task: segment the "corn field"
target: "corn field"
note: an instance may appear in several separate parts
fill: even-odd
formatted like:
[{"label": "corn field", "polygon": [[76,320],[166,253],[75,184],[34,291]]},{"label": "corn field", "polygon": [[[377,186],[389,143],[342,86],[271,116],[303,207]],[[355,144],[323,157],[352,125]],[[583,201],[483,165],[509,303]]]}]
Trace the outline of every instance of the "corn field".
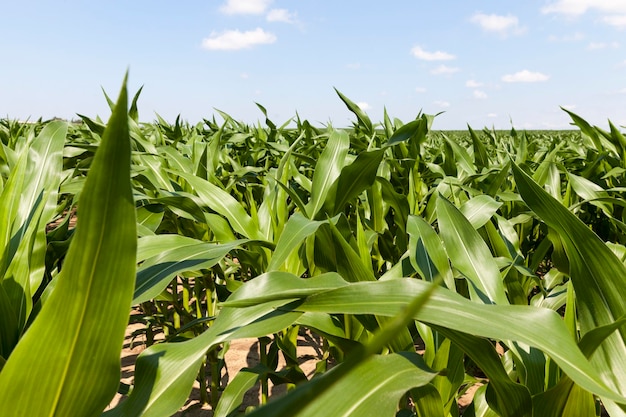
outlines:
[{"label": "corn field", "polygon": [[[185,404],[195,383],[211,416],[480,416],[626,416],[626,137],[611,123],[607,132],[566,110],[576,130],[556,132],[435,131],[436,117],[422,113],[407,123],[386,115],[378,124],[338,90],[338,97],[355,116],[352,127],[315,126],[296,117],[280,126],[268,119],[265,107],[258,105],[264,121],[250,126],[223,113],[194,125],[177,119],[173,125],[159,117],[152,123],[139,122],[138,94],[129,99],[125,83],[107,121],[80,115],[81,123],[54,121],[27,123],[0,119],[0,416],[172,416]],[[258,338],[261,362],[221,381],[227,366],[223,359],[232,340]],[[137,325],[148,347],[137,357],[132,384],[120,383],[120,354],[129,320]],[[305,331],[320,337],[322,353],[312,377],[305,374],[298,363],[297,337]],[[248,390],[260,389],[261,405],[246,409],[242,398]],[[268,398],[268,383],[286,386],[286,394]],[[472,387],[477,388],[468,406],[459,407],[459,399]],[[116,407],[107,408],[118,391],[126,396]]]}]

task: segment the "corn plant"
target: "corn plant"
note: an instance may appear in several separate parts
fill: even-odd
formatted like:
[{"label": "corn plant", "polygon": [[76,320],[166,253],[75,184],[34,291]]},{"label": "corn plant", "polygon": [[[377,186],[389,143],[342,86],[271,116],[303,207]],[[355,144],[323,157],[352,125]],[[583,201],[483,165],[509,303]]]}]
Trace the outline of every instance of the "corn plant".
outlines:
[{"label": "corn plant", "polygon": [[[107,123],[82,115],[80,125],[51,122],[26,125],[5,121],[0,124],[2,199],[4,243],[0,338],[0,410],[3,415],[99,415],[115,392],[122,332],[131,306],[144,324],[148,347],[137,359],[134,381],[127,398],[104,416],[170,416],[184,404],[196,380],[200,382],[201,401],[211,404],[215,417],[241,414],[244,394],[260,382],[262,402],[250,415],[293,416],[331,415],[510,416],[623,415],[626,409],[623,279],[626,275],[624,184],[626,139],[613,123],[606,132],[568,111],[578,130],[565,132],[433,131],[435,116],[420,114],[407,123],[385,114],[382,124],[374,124],[365,112],[337,90],[339,98],[356,117],[351,128],[315,127],[297,117],[280,126],[268,118],[265,107],[258,105],[265,124],[247,125],[222,112],[193,126],[179,117],[172,125],[158,115],[155,123],[140,123],[136,93],[127,111],[125,86],[116,105],[106,96],[114,114]],[[231,340],[258,337],[262,364],[238,373],[222,386],[223,358]],[[323,355],[310,381],[297,364],[296,336],[303,328],[323,337]],[[54,361],[60,371],[20,373],[27,362],[44,356],[43,349],[62,356]],[[269,379],[293,388],[285,396],[267,401]],[[467,409],[460,409],[458,401],[474,383],[480,385]],[[68,225],[75,209],[79,220],[75,233]],[[82,386],[79,381],[97,376],[101,383]],[[277,369],[278,355],[285,357],[286,369]],[[76,342],[74,350],[64,345],[66,336]],[[55,318],[65,310],[71,311],[63,322]]]},{"label": "corn plant", "polygon": [[[119,383],[119,356],[133,291],[135,271],[136,233],[135,209],[130,184],[130,148],[127,119],[125,82],[121,93],[90,169],[90,174],[80,195],[79,223],[61,271],[47,288],[50,292],[36,318],[12,351],[0,373],[0,401],[3,415],[12,416],[35,415],[98,415],[112,398]],[[24,280],[28,283],[29,269],[16,270],[14,281]],[[54,122],[41,131],[55,127],[62,131],[63,127]],[[19,180],[11,176],[4,191],[11,190],[11,181]],[[22,202],[23,198],[12,198],[16,204]],[[52,178],[59,181],[59,174]]]}]

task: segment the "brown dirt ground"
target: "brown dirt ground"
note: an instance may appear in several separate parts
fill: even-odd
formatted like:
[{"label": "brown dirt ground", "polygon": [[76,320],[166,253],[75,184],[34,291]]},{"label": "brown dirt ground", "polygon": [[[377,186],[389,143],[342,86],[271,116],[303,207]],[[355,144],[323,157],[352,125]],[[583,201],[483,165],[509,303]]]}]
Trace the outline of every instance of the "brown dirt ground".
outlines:
[{"label": "brown dirt ground", "polygon": [[[222,375],[222,387],[244,367],[254,367],[260,362],[259,355],[258,339],[240,339],[232,341],[228,350],[225,355],[226,368]],[[133,340],[132,335],[135,330],[142,328],[143,324],[130,324],[126,332],[126,336],[121,354],[121,381],[127,384],[132,384],[134,379],[134,367],[137,356],[146,348],[144,335],[140,336]],[[300,366],[309,379],[314,373],[316,364],[321,358],[322,352],[321,348],[322,340],[316,335],[307,332],[301,334],[298,338],[298,357],[301,361]],[[173,417],[209,417],[213,415],[210,405],[201,403],[200,398],[199,383],[196,381],[188,399],[182,408]],[[247,406],[258,406],[260,402],[260,388],[258,384],[247,392],[240,410],[244,411]],[[285,393],[285,385],[274,387],[269,380],[269,394],[271,398]],[[117,393],[107,409],[114,407],[127,397]],[[278,369],[284,368],[285,363],[282,357],[279,361]]]},{"label": "brown dirt ground", "polygon": [[[259,362],[259,348],[257,339],[251,338],[249,339],[240,339],[232,341],[228,350],[225,355],[226,366],[222,376],[222,387],[244,367],[255,367]],[[133,340],[132,335],[135,330],[142,328],[143,324],[137,323],[128,326],[121,356],[121,381],[127,384],[132,384],[134,379],[134,367],[137,356],[146,348],[144,335],[140,335]],[[322,340],[316,335],[306,331],[298,336],[298,356],[301,360],[300,366],[309,379],[314,375],[316,363],[320,360],[323,353],[321,348]],[[210,405],[201,403],[199,385],[196,380],[189,398],[183,406],[173,417],[212,417],[213,415]],[[240,410],[242,412],[249,406],[258,406],[260,402],[260,388],[258,384],[247,392]],[[478,383],[467,389],[465,393],[459,398],[458,403],[461,410],[471,403],[474,393],[482,384]],[[285,385],[273,387],[270,380],[269,385],[269,398],[285,394]],[[117,394],[107,409],[114,407],[127,397]],[[285,363],[282,356],[277,369],[284,367]],[[422,348],[418,343],[417,349],[419,353]]]}]

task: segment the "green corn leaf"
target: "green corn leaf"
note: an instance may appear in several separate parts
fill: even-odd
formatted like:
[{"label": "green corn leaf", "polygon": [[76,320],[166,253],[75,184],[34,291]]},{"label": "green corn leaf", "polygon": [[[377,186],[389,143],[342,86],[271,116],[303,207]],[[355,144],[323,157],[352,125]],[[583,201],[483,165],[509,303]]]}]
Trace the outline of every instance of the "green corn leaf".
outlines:
[{"label": "green corn leaf", "polygon": [[300,317],[303,313],[275,310],[286,302],[282,300],[275,302],[263,303],[246,309],[232,308],[223,308],[213,325],[206,332],[188,341],[179,343],[165,343],[154,345],[142,352],[137,359],[135,371],[135,385],[128,398],[116,407],[104,413],[102,417],[127,417],[132,416],[155,417],[167,417],[172,415],[184,404],[190,393],[201,362],[209,349],[220,343],[238,338],[259,337],[275,333],[291,325]]},{"label": "green corn leaf", "polygon": [[[1,284],[0,286],[0,357],[3,363],[13,350],[19,339],[21,327],[17,316],[12,308],[12,302]],[[0,366],[0,373],[2,369]]]},{"label": "green corn leaf", "polygon": [[27,157],[28,153],[24,152],[12,169],[10,174],[0,195],[0,248],[0,277],[4,277],[5,272],[8,267],[16,249],[11,250],[11,243],[13,224],[13,220],[16,216],[19,209],[20,200],[18,197],[24,184],[24,180],[27,164]]},{"label": "green corn leaf", "polygon": [[260,230],[257,221],[252,218],[238,201],[228,193],[222,189],[206,180],[187,173],[175,172],[174,174],[184,178],[200,198],[203,203],[213,210],[225,217],[235,231],[250,239],[264,240],[264,236]]},{"label": "green corn leaf", "polygon": [[162,204],[166,206],[171,210],[181,217],[190,219],[200,223],[205,222],[205,214],[194,199],[195,196],[189,195],[182,193],[172,193],[165,191],[160,191],[160,197],[154,198],[146,197],[151,204]]},{"label": "green corn leaf", "polygon": [[576,194],[583,199],[588,201],[592,204],[602,209],[608,216],[612,216],[613,208],[611,204],[604,201],[603,200],[610,197],[608,193],[603,188],[591,181],[583,177],[568,172],[569,183]]},{"label": "green corn leaf", "polygon": [[474,394],[473,401],[465,412],[466,415],[473,417],[500,417],[498,413],[491,408],[486,398],[487,389],[487,385],[482,385],[476,390]]},{"label": "green corn leaf", "polygon": [[357,198],[363,191],[372,186],[376,178],[376,174],[383,159],[384,150],[377,150],[373,151],[360,153],[354,161],[342,169],[340,175],[330,188],[324,205],[328,211],[329,214],[334,216],[342,211],[348,203]]},{"label": "green corn leaf", "polygon": [[46,243],[45,230],[41,218],[45,203],[41,195],[31,210],[32,210],[29,220],[21,227],[24,231],[14,238],[18,245],[12,257],[12,261],[7,270],[2,283],[10,300],[20,326],[23,327],[32,309],[32,295],[39,285],[43,277],[43,270],[45,266],[45,247]]},{"label": "green corn leaf", "polygon": [[283,264],[291,253],[299,248],[306,238],[314,234],[322,223],[327,221],[318,221],[307,219],[303,214],[298,212],[292,215],[287,222],[279,239],[276,246],[276,250],[274,251],[268,267],[266,271],[271,271],[278,270]]},{"label": "green corn leaf", "polygon": [[[163,291],[176,275],[185,271],[192,271],[211,268],[221,260],[232,250],[240,247],[250,240],[238,240],[222,244],[209,243],[200,241],[182,246],[170,246],[171,239],[167,239],[168,235],[159,235],[150,240],[150,248],[143,247],[143,251],[155,251],[160,250],[158,255],[149,258],[138,268],[132,305],[136,305],[154,298]],[[158,239],[165,236],[166,239]]]},{"label": "green corn leaf", "polygon": [[408,141],[413,138],[415,138],[417,143],[422,142],[425,138],[427,131],[424,127],[426,123],[423,118],[419,118],[403,125],[394,132],[384,146],[386,147],[391,146],[403,142]]},{"label": "green corn leaf", "polygon": [[267,111],[264,106],[260,105],[259,103],[255,103],[257,106],[261,111],[265,117],[265,121],[267,126],[271,129],[275,131],[276,129],[276,125],[270,120],[269,119],[267,115]]},{"label": "green corn leaf", "polygon": [[425,279],[432,282],[437,276],[441,276],[447,287],[451,289],[455,288],[454,278],[447,253],[444,248],[441,239],[428,223],[421,217],[411,215],[408,219],[407,224],[407,231],[410,236],[409,242],[410,254],[410,260],[416,270],[419,269],[422,273]]},{"label": "green corn leaf", "polygon": [[468,125],[468,130],[470,134],[472,141],[474,153],[474,163],[476,167],[480,170],[487,168],[491,166],[488,154],[485,146],[480,139],[473,129]]},{"label": "green corn leaf", "polygon": [[259,276],[247,283],[229,297],[230,298],[221,304],[225,307],[249,307],[261,304],[289,298],[297,299],[306,297],[321,291],[335,289],[348,284],[339,274],[332,272],[322,274],[306,279],[301,279],[290,273],[274,271]]},{"label": "green corn leaf", "polygon": [[[467,300],[459,295],[439,287],[423,309],[415,316],[416,320],[479,336],[501,340],[517,341],[538,348],[547,354],[579,385],[589,391],[620,403],[626,402],[626,398],[616,391],[609,388],[602,380],[600,374],[585,357],[574,342],[560,317],[554,311],[528,306],[521,306],[482,304]],[[306,312],[316,312],[352,314],[369,314],[393,316],[416,295],[428,289],[428,282],[412,279],[354,283],[308,297],[297,309]]]},{"label": "green corn leaf", "polygon": [[449,412],[451,407],[456,405],[456,394],[464,379],[465,371],[463,364],[464,355],[462,350],[448,339],[444,339],[442,343],[438,346],[432,366],[434,370],[445,370],[445,375],[439,375],[433,379],[432,384],[438,392],[445,405],[445,411]]},{"label": "green corn leaf", "polygon": [[[596,328],[611,324],[626,314],[626,288],[623,284],[623,278],[626,274],[626,267],[613,253],[601,239],[559,202],[550,196],[517,166],[513,164],[513,172],[520,194],[528,206],[545,222],[557,232],[564,247],[569,263],[569,272],[576,294],[576,305],[582,336]],[[590,360],[598,370],[603,370],[603,381],[619,392],[626,393],[626,329],[622,328],[607,338]]]},{"label": "green corn leaf", "polygon": [[174,188],[171,180],[168,175],[166,168],[167,165],[164,158],[160,155],[150,154],[139,154],[137,157],[142,168],[144,168],[141,172],[142,176],[148,179],[154,189],[161,189],[173,192]]},{"label": "green corn leaf", "polygon": [[255,385],[259,381],[263,374],[268,372],[269,369],[261,364],[253,368],[243,368],[230,381],[222,393],[214,414],[214,417],[227,417],[235,410],[239,407],[243,400],[245,393]]},{"label": "green corn leaf", "polygon": [[[368,415],[373,411],[377,415],[387,415],[394,411],[400,398],[408,389],[426,385],[437,374],[426,367],[421,356],[413,352],[405,352],[379,356],[373,355],[394,339],[399,331],[405,330],[414,315],[419,313],[437,286],[429,283],[428,289],[411,299],[398,314],[386,322],[374,335],[367,344],[358,348],[339,366],[306,384],[300,386],[289,395],[280,399],[268,406],[263,407],[252,413],[252,417],[267,416],[310,416],[319,415],[324,410],[335,416]],[[335,392],[341,392],[350,398],[345,402],[331,401]],[[408,364],[403,361],[396,363],[400,358],[409,360]],[[382,396],[386,401],[381,401]]]},{"label": "green corn leaf", "polygon": [[139,97],[143,88],[143,86],[141,86],[136,93],[133,98],[128,112],[130,118],[136,122],[138,122],[139,118],[137,104]]},{"label": "green corn leaf", "polygon": [[20,199],[20,208],[16,218],[17,224],[22,225],[27,220],[35,203],[40,197],[44,190],[48,190],[43,217],[46,221],[52,217],[57,205],[57,191],[59,187],[63,167],[62,154],[68,127],[66,122],[60,121],[53,121],[45,126],[41,132],[30,145],[29,159],[25,176],[25,187],[21,190]]},{"label": "green corn leaf", "polygon": [[533,411],[530,392],[526,386],[512,381],[504,368],[501,360],[492,343],[484,339],[463,332],[437,326],[433,326],[437,331],[451,340],[471,358],[485,374],[489,380],[487,400],[491,408],[497,411],[502,417],[531,416]]},{"label": "green corn leaf", "polygon": [[440,233],[442,239],[453,266],[459,270],[469,281],[470,294],[474,300],[488,303],[493,302],[499,304],[508,304],[500,272],[490,251],[483,239],[458,209],[445,198],[439,196],[436,203]]},{"label": "green corn leaf", "polygon": [[595,416],[595,400],[592,394],[582,389],[571,381],[568,377],[563,377],[556,385],[548,390],[533,397],[534,417],[558,417],[574,415],[587,416]]},{"label": "green corn leaf", "polygon": [[449,138],[444,134],[442,135],[446,142],[445,142],[450,148],[453,151],[455,159],[459,167],[463,169],[466,173],[472,175],[476,174],[474,163],[466,150],[457,143]]},{"label": "green corn leaf", "polygon": [[380,187],[380,191],[382,195],[381,204],[388,204],[395,212],[394,220],[402,229],[406,229],[405,223],[410,211],[409,203],[406,196],[395,191],[393,185],[387,180],[378,176],[376,179],[376,185]]},{"label": "green corn leaf", "polygon": [[[342,365],[300,387],[289,395],[249,414],[250,417],[281,417],[285,416],[304,417],[325,415],[337,417],[362,416],[394,416],[399,400],[409,389],[426,385],[435,377],[436,373],[428,369],[420,356],[414,353],[403,352],[387,355],[378,355],[365,360],[353,368],[342,378],[335,382],[335,375]],[[341,401],[337,401],[337,393],[341,393]],[[325,386],[332,386],[332,389],[321,390]]]},{"label": "green corn leaf", "polygon": [[169,168],[180,172],[191,173],[194,171],[193,162],[184,154],[179,150],[171,146],[163,146],[158,148],[159,154],[165,155]]},{"label": "green corn leaf", "polygon": [[32,296],[38,289],[44,276],[46,245],[46,223],[52,219],[56,209],[62,170],[62,154],[67,132],[67,123],[60,121],[54,121],[47,124],[38,135],[23,152],[16,167],[12,170],[11,177],[1,195],[2,201],[0,208],[0,246],[2,250],[0,256],[0,281],[4,280],[5,291],[11,302],[20,327],[24,326],[32,308]]},{"label": "green corn leaf", "polygon": [[[444,405],[438,390],[431,384],[430,384],[415,388],[410,391],[412,398],[417,399],[414,400],[417,416],[422,417],[446,417],[449,415],[444,410]],[[413,417],[413,412],[405,415]],[[400,415],[396,413],[396,417],[400,417]]]},{"label": "green corn leaf", "polygon": [[386,107],[384,107],[383,112],[384,125],[385,133],[388,138],[390,138],[393,134],[394,127],[387,111]]},{"label": "green corn leaf", "polygon": [[77,114],[88,127],[93,133],[99,136],[102,136],[105,130],[105,127],[99,119],[95,121],[88,117],[77,113]]},{"label": "green corn leaf", "polygon": [[588,136],[592,141],[596,148],[598,152],[604,152],[604,147],[597,131],[587,122],[582,118],[574,113],[562,107],[560,108],[567,113],[573,119],[573,124],[580,128],[582,133]]},{"label": "green corn leaf", "polygon": [[93,161],[80,201],[79,220],[62,272],[55,279],[58,283],[36,319],[14,350],[0,373],[0,402],[3,416],[97,416],[111,400],[119,383],[120,352],[127,322],[135,272],[136,232],[135,208],[130,185],[130,145],[128,125],[126,81]]},{"label": "green corn leaf", "polygon": [[[563,376],[555,386],[546,391],[534,396],[532,400],[536,411],[534,415],[538,417],[558,417],[576,414],[578,411],[573,410],[582,410],[580,415],[593,415],[595,412],[595,400],[592,394],[579,388],[569,377]],[[604,340],[626,322],[626,318],[623,318],[610,325],[604,326],[595,329],[587,333],[579,343],[581,350],[588,358],[592,356],[596,349],[601,345]],[[620,415],[623,411],[618,412],[614,412],[609,415]],[[589,413],[590,409],[594,412]]]},{"label": "green corn leaf", "polygon": [[332,185],[339,176],[345,164],[345,161],[350,144],[350,140],[348,134],[344,131],[336,130],[332,130],[329,136],[326,146],[322,152],[316,165],[311,188],[311,198],[307,206],[307,213],[309,218],[314,218],[322,207]]},{"label": "green corn leaf", "polygon": [[356,250],[346,240],[337,227],[333,223],[329,222],[320,227],[315,235],[316,241],[316,263],[325,269],[338,272],[344,279],[350,282],[369,281],[377,280],[371,267],[365,266]]},{"label": "green corn leaf", "polygon": [[335,88],[336,93],[338,94],[340,98],[346,105],[350,111],[356,115],[359,123],[358,125],[361,126],[368,135],[373,135],[374,129],[372,123],[370,119],[364,111],[357,105]]},{"label": "green corn leaf", "polygon": [[486,224],[502,205],[502,203],[495,200],[491,197],[487,195],[479,195],[465,202],[460,208],[461,213],[465,216],[475,229],[478,229]]}]

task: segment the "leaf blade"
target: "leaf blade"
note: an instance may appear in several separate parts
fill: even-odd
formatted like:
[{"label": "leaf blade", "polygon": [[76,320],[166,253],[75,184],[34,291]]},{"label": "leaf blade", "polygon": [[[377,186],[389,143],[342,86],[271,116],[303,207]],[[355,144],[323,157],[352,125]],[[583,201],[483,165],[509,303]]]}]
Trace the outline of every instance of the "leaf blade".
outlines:
[{"label": "leaf blade", "polygon": [[[136,231],[135,208],[130,185],[130,141],[128,132],[126,79],[93,163],[81,197],[81,215],[62,273],[57,277],[58,283],[33,324],[21,340],[0,374],[0,401],[3,405],[3,414],[8,416],[99,415],[115,393],[119,380],[119,356],[126,326],[135,270]],[[87,387],[84,382],[87,377],[91,382]],[[36,386],[37,390],[22,388]],[[30,372],[23,372],[25,366]]]}]

